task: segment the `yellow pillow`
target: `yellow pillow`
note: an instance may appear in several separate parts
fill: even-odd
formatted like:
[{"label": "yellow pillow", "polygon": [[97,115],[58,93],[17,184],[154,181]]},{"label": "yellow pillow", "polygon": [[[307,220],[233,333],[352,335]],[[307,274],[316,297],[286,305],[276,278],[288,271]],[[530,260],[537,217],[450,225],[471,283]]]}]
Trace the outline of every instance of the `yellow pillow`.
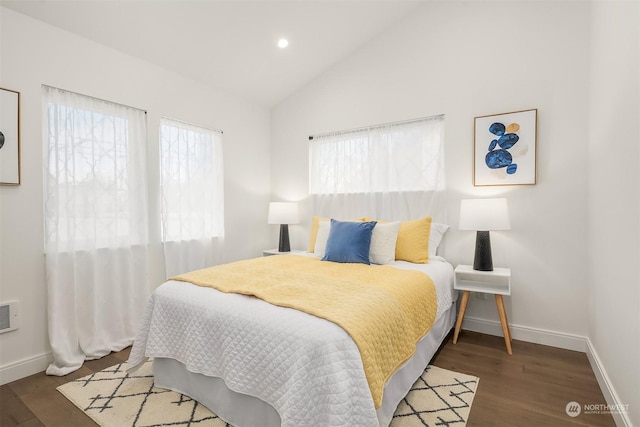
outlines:
[{"label": "yellow pillow", "polygon": [[307,252],[314,253],[319,224],[320,221],[329,221],[331,218],[317,216],[313,216],[311,229],[308,249]]},{"label": "yellow pillow", "polygon": [[427,263],[429,256],[429,239],[432,217],[426,217],[420,219],[409,221],[403,221],[401,223],[397,238],[395,256],[396,260],[402,260],[417,263]]}]

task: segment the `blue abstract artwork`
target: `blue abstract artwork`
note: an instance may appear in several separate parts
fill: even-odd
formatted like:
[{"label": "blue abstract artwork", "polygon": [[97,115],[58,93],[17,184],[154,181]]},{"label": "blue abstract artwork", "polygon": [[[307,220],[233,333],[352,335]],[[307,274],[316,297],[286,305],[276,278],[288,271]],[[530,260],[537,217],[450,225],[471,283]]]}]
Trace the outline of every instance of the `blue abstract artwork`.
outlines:
[{"label": "blue abstract artwork", "polygon": [[488,128],[489,132],[499,138],[492,139],[488,146],[488,151],[485,157],[485,164],[491,169],[495,169],[506,168],[506,174],[515,174],[517,170],[517,164],[513,163],[513,158],[511,154],[508,150],[514,146],[518,141],[519,137],[516,133],[520,127],[518,123],[512,123],[507,126],[500,122],[494,122]]},{"label": "blue abstract artwork", "polygon": [[20,93],[9,89],[0,88],[0,185],[20,185]]}]

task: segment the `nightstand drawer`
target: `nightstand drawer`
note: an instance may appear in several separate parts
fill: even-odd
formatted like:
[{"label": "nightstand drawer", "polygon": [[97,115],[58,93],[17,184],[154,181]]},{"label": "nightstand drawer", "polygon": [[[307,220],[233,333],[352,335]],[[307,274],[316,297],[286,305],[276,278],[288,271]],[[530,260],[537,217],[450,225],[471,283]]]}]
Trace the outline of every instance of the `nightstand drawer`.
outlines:
[{"label": "nightstand drawer", "polygon": [[510,269],[506,268],[496,268],[492,271],[483,271],[473,270],[472,266],[464,265],[459,265],[455,270],[454,285],[454,289],[458,290],[480,292],[503,295],[511,295]]},{"label": "nightstand drawer", "polygon": [[271,249],[267,250],[263,250],[263,256],[283,255],[286,255],[300,253],[304,252],[305,251],[299,250],[292,250],[288,252],[281,252],[277,250],[279,249]]}]

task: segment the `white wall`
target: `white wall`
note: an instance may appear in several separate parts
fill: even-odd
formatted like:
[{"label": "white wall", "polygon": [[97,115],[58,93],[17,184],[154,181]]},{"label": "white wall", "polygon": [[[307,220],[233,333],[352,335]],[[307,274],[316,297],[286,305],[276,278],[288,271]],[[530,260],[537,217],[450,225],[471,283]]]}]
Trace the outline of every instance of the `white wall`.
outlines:
[{"label": "white wall", "polygon": [[[269,135],[270,129],[269,112],[218,89],[207,87],[139,60],[50,26],[0,6],[0,86],[21,92],[21,145],[22,185],[15,187],[0,187],[0,301],[19,300],[22,308],[22,325],[19,330],[0,335],[0,379],[2,383],[45,369],[49,355],[43,249],[41,95],[41,83],[148,110],[149,154],[156,153],[159,117],[163,115],[224,130],[226,251],[223,259],[228,261],[260,255],[262,248],[269,247],[271,235],[265,224],[270,193]],[[162,280],[163,268],[161,252],[156,244],[154,250],[157,268],[151,282],[156,286]],[[152,201],[151,212],[158,212],[157,200]]]},{"label": "white wall", "polygon": [[[459,201],[463,198],[502,195],[508,199],[512,223],[511,231],[492,233],[494,265],[511,267],[513,293],[506,301],[514,338],[584,350],[587,331],[587,189],[589,54],[589,4],[584,2],[483,2],[428,2],[409,17],[366,45],[356,53],[280,104],[272,113],[272,192],[282,198],[301,199],[306,197],[308,184],[307,137],[312,134],[445,113],[446,119],[446,173],[449,205],[447,221],[452,227],[446,238],[446,256],[454,264],[473,262],[474,232],[458,231]],[[534,186],[476,187],[472,185],[473,122],[475,116],[520,110],[538,108],[538,184]],[[495,305],[492,300],[472,299],[465,319],[465,327],[501,335]],[[292,246],[305,247],[311,213],[307,202],[305,216],[307,221],[292,232]]]},{"label": "white wall", "polygon": [[608,378],[599,378],[604,392],[610,394],[620,403],[629,405],[629,414],[619,414],[618,418],[625,419],[626,425],[640,425],[640,171],[640,14],[640,2],[594,2],[592,9],[590,112],[589,121],[589,190],[588,194],[589,232],[589,250],[588,275],[590,296],[588,308],[590,347],[597,366],[605,367]]}]

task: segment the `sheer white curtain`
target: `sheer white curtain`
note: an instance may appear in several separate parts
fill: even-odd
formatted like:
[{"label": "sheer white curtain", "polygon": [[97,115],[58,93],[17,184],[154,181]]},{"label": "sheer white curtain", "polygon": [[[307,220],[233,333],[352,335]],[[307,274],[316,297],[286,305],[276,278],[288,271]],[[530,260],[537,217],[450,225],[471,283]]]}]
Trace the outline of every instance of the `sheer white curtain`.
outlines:
[{"label": "sheer white curtain", "polygon": [[160,124],[161,215],[162,233],[167,277],[220,263],[222,258],[224,239],[224,207],[222,133],[217,131],[162,117]]},{"label": "sheer white curtain", "polygon": [[102,357],[112,351],[118,351],[133,343],[139,318],[150,292],[147,255],[148,229],[146,166],[146,115],[144,111],[49,87],[43,85],[43,129],[45,240],[49,336],[54,358],[46,374],[64,375],[80,368],[85,360]]},{"label": "sheer white curtain", "polygon": [[388,220],[405,220],[428,216],[442,222],[446,221],[445,179],[444,168],[444,115],[316,136],[309,141],[310,163],[310,190],[314,214],[339,218],[355,218],[365,216]]}]

